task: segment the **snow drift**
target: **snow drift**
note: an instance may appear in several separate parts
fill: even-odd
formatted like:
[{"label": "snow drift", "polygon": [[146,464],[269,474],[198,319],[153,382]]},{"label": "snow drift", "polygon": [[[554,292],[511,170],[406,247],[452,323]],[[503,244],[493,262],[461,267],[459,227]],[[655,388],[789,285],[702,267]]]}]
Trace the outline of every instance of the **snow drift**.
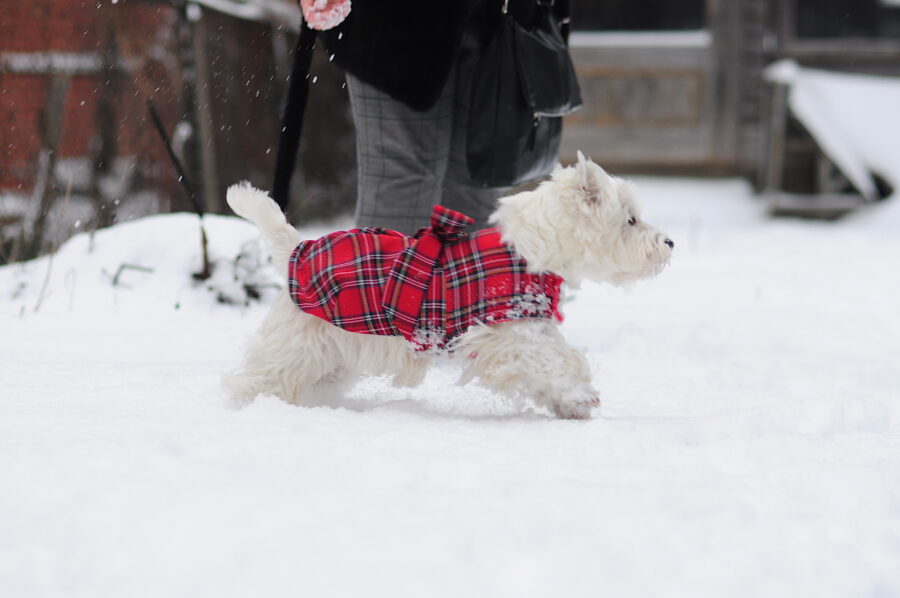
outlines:
[{"label": "snow drift", "polygon": [[[190,278],[200,265],[197,217],[170,214],[73,237],[54,257],[0,269],[0,596],[466,596],[887,596],[900,594],[900,367],[898,363],[900,206],[884,201],[836,223],[769,222],[742,182],[639,180],[648,218],[670,232],[677,245],[670,270],[631,291],[588,285],[565,305],[564,335],[588,354],[604,403],[599,419],[565,423],[473,387],[455,387],[453,367],[439,368],[416,390],[396,390],[377,379],[366,381],[336,407],[295,408],[267,396],[242,411],[225,405],[218,378],[239,360],[242,340],[259,324],[278,280],[257,251],[255,228],[234,218],[209,217],[207,226],[216,275],[204,284]],[[261,300],[242,301],[248,281],[261,289]],[[112,278],[123,263],[144,268],[124,270],[114,286]],[[304,237],[325,232],[304,227]],[[241,271],[243,259],[260,261]]]},{"label": "snow drift", "polygon": [[900,189],[900,78],[895,78],[832,72],[800,67],[794,61],[784,60],[771,65],[766,72],[767,80],[789,86],[788,102],[793,113],[804,125],[822,149],[861,194],[869,199],[878,199],[878,191],[871,174],[876,174],[886,179],[894,190]]}]

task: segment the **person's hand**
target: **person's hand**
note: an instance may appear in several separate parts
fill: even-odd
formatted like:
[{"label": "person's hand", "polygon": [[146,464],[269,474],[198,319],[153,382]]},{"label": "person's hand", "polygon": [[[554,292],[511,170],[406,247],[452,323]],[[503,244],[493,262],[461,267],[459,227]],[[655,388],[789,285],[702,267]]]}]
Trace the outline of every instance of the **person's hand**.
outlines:
[{"label": "person's hand", "polygon": [[300,0],[301,7],[304,17],[311,28],[319,30],[327,30],[337,26],[345,19],[350,12],[351,8],[351,0]]}]

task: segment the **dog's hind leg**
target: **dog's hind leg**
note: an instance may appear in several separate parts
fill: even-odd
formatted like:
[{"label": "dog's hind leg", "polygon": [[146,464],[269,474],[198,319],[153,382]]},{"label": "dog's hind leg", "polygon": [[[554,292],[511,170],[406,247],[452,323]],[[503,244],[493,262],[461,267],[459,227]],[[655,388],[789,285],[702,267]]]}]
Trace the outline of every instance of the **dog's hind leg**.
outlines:
[{"label": "dog's hind leg", "polygon": [[591,417],[591,410],[600,404],[598,393],[592,385],[589,365],[581,353],[567,344],[555,324],[545,320],[523,320],[476,328],[469,331],[459,345],[458,354],[466,357],[467,361],[460,382],[464,383],[475,378],[488,387],[504,394],[526,396],[551,409],[557,417],[569,419],[585,419]]},{"label": "dog's hind leg", "polygon": [[292,404],[302,404],[310,390],[328,383],[337,383],[352,373],[341,358],[341,354],[336,345],[329,324],[313,316],[304,314],[297,309],[286,292],[282,292],[277,298],[270,311],[257,333],[252,337],[239,370],[225,376],[224,383],[236,404],[241,405],[249,403],[259,394],[272,394]]},{"label": "dog's hind leg", "polygon": [[407,388],[418,387],[424,380],[429,366],[431,362],[430,358],[416,354],[409,349],[404,347],[403,350],[404,354],[397,365],[394,369],[394,373],[391,379],[391,384],[396,387]]}]

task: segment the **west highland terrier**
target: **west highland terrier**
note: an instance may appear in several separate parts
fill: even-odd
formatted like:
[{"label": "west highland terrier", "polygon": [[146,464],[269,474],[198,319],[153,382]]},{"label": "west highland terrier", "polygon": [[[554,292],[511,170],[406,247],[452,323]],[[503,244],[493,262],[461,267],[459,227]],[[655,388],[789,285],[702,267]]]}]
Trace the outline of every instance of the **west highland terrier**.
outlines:
[{"label": "west highland terrier", "polygon": [[233,211],[260,227],[277,269],[286,275],[287,287],[277,298],[246,353],[240,371],[225,376],[225,383],[237,403],[246,404],[260,394],[273,394],[292,404],[302,405],[306,394],[326,386],[345,387],[365,375],[391,375],[394,385],[409,387],[419,385],[435,355],[455,356],[464,363],[460,385],[475,379],[489,388],[508,395],[525,396],[562,418],[585,419],[600,402],[585,356],[567,344],[558,328],[562,285],[577,287],[584,279],[621,285],[658,274],[671,258],[674,241],[641,220],[635,188],[627,181],[613,177],[579,153],[577,165],[558,169],[535,189],[501,199],[489,222],[494,226],[469,235],[460,229],[473,221],[465,215],[436,205],[430,225],[412,236],[373,227],[336,232],[316,240],[301,242],[273,199],[244,183],[230,188],[226,198]]}]

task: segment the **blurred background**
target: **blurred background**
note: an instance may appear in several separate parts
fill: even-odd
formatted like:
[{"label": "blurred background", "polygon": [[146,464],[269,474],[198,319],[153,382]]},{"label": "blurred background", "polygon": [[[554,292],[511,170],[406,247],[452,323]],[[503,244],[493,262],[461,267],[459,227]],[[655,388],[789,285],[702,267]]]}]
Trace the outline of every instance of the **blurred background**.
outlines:
[{"label": "blurred background", "polygon": [[[192,209],[147,108],[150,101],[208,212],[223,213],[225,187],[243,179],[270,189],[283,101],[300,14],[294,0],[3,0],[0,10],[0,264],[34,257],[74,232],[94,229],[146,214]],[[780,59],[792,59],[804,66],[855,73],[900,76],[900,0],[573,0],[573,33],[570,42],[585,101],[583,108],[567,119],[561,160],[570,162],[578,148],[615,173],[745,177],[776,212],[831,217],[853,209],[865,200],[787,107],[785,86],[766,82],[764,67]],[[312,87],[291,204],[294,222],[349,212],[355,200],[354,135],[343,75],[320,50],[312,67]],[[890,195],[890,184],[875,176],[878,197]]]}]

